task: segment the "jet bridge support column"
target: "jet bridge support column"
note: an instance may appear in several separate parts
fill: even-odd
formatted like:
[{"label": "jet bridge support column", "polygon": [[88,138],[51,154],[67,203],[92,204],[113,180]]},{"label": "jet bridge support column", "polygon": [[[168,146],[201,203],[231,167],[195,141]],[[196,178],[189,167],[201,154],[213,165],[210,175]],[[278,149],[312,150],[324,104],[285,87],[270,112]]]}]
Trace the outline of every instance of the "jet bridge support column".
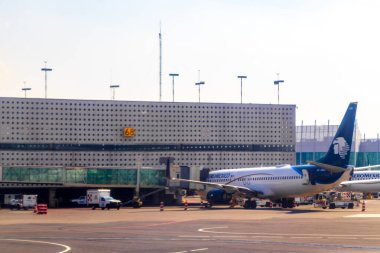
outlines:
[{"label": "jet bridge support column", "polygon": [[165,164],[166,168],[166,177],[168,181],[167,182],[167,187],[169,183],[169,179],[173,178],[171,176],[170,170],[171,166],[171,165],[175,159],[176,158],[170,157],[160,157],[159,162],[159,164]]},{"label": "jet bridge support column", "polygon": [[48,197],[48,206],[51,207],[57,207],[56,189],[57,188],[49,188]]}]

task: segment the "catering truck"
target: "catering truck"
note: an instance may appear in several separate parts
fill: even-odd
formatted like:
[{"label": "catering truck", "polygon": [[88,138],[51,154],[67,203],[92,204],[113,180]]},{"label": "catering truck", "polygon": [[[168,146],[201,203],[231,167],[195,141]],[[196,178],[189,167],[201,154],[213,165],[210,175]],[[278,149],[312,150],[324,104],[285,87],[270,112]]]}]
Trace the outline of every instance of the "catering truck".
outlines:
[{"label": "catering truck", "polygon": [[119,210],[119,209],[121,205],[121,201],[114,198],[110,196],[110,189],[90,189],[88,190],[87,191],[87,205],[91,207],[94,210],[98,207],[102,209],[103,210],[107,208],[108,210],[111,208],[115,208]]}]

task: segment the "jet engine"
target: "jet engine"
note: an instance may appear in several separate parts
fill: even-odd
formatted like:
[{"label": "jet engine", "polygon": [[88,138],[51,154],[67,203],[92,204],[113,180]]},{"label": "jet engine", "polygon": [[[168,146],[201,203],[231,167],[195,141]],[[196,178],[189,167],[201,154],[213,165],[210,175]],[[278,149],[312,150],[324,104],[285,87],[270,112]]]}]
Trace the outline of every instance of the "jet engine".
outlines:
[{"label": "jet engine", "polygon": [[213,189],[207,192],[207,201],[211,204],[229,204],[232,198],[232,194],[230,194],[226,193],[223,189]]}]

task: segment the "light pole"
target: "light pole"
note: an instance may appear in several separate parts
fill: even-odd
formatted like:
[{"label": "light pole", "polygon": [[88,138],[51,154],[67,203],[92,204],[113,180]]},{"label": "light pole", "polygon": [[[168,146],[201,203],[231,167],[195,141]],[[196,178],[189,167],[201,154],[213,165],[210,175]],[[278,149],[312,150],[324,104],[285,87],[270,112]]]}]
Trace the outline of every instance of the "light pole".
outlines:
[{"label": "light pole", "polygon": [[112,88],[113,93],[112,100],[115,100],[115,89],[121,87],[118,85],[110,85],[111,90]]},{"label": "light pole", "polygon": [[243,81],[242,80],[247,78],[247,76],[237,76],[237,78],[240,78],[241,84],[241,104],[242,102],[242,85]]},{"label": "light pole", "polygon": [[174,103],[174,78],[180,75],[176,73],[171,73],[168,75],[172,77],[172,87],[173,101]]},{"label": "light pole", "polygon": [[45,65],[45,67],[40,70],[45,72],[45,100],[47,97],[47,73],[48,71],[52,71],[52,68],[48,68],[46,67],[47,61],[44,61]]},{"label": "light pole", "polygon": [[25,94],[25,98],[27,98],[27,91],[30,91],[32,89],[30,88],[22,88],[22,92],[23,90]]},{"label": "light pole", "polygon": [[200,86],[205,84],[205,82],[204,81],[200,81],[200,82],[195,83],[195,85],[198,85],[199,101],[200,104]]},{"label": "light pole", "polygon": [[277,80],[274,81],[274,85],[277,85],[278,89],[278,105],[279,103],[279,89],[280,83],[283,83],[285,81],[283,80],[279,80],[279,73],[277,73]]}]

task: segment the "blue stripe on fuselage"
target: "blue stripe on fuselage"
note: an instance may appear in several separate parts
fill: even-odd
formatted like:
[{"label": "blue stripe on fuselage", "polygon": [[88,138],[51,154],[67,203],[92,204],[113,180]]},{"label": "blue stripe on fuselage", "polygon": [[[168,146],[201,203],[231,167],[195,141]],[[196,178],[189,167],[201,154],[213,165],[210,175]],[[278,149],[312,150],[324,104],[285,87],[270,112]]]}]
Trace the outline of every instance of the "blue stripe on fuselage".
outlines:
[{"label": "blue stripe on fuselage", "polygon": [[341,177],[344,172],[334,173],[327,171],[326,170],[314,165],[297,165],[295,166],[291,166],[292,169],[302,176],[303,175],[302,170],[307,170],[309,175],[310,182],[313,184],[330,184],[334,183],[341,178]]}]

